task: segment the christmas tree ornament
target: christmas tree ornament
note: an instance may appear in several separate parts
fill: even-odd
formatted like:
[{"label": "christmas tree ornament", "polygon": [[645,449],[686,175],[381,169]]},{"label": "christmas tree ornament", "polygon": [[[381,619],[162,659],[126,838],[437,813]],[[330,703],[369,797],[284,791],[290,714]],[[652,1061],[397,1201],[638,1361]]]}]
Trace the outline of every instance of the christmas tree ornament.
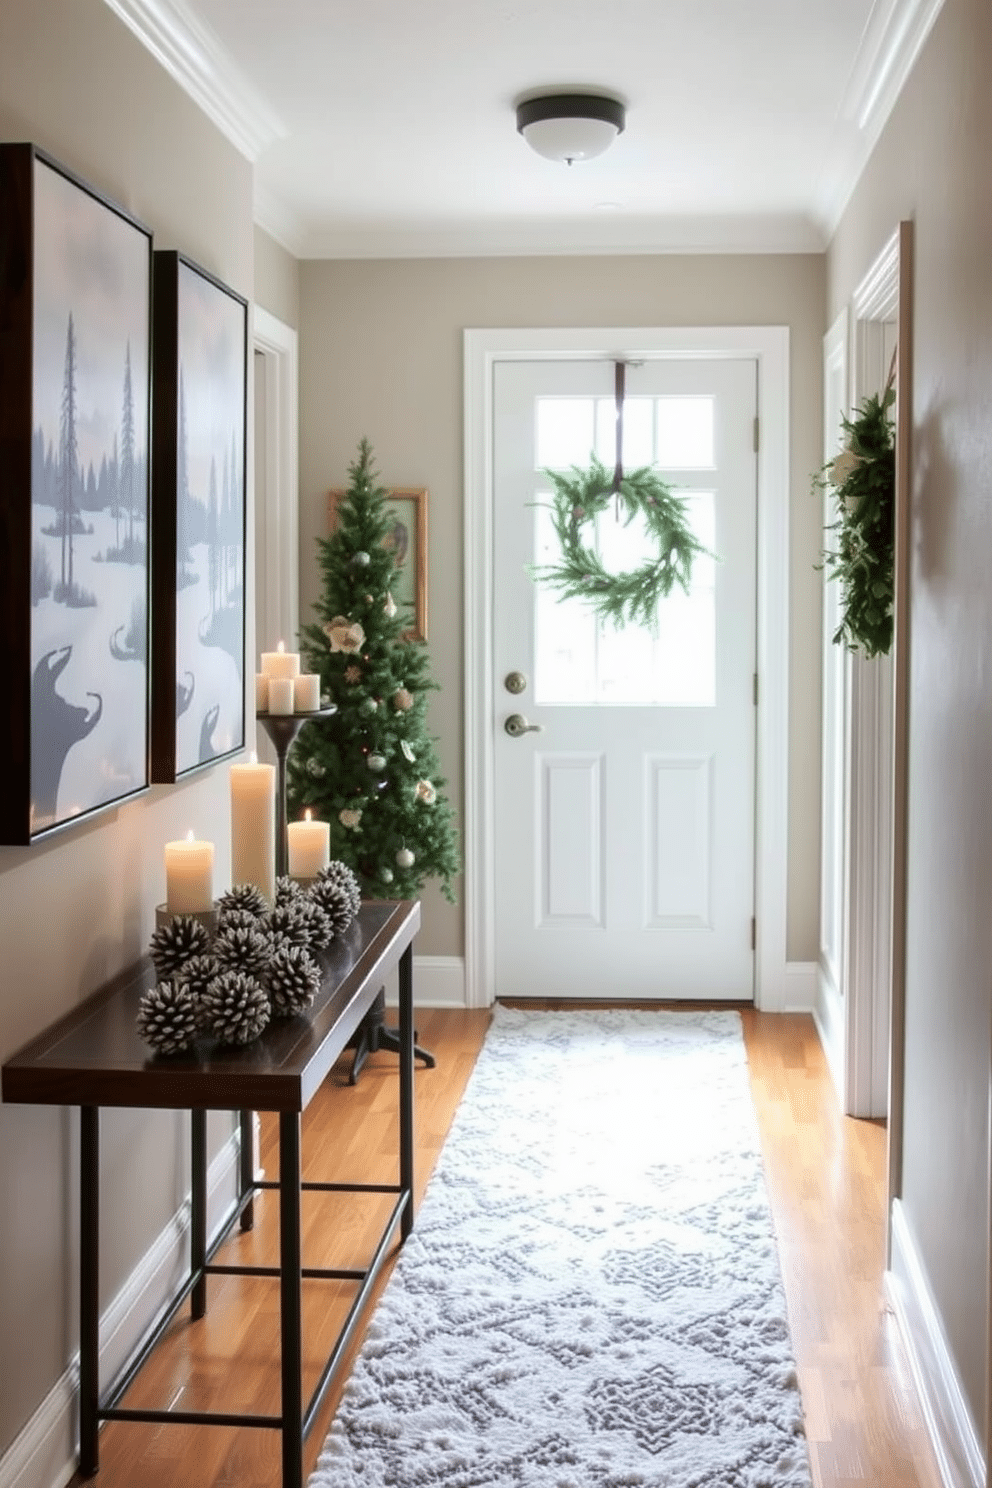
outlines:
[{"label": "christmas tree ornament", "polygon": [[385,866],[380,869],[379,876],[383,883],[388,884],[392,882],[394,878],[393,870],[387,866]]},{"label": "christmas tree ornament", "polygon": [[412,694],[404,687],[400,687],[394,694],[392,699],[394,707],[397,711],[408,711],[412,708],[414,699]]},{"label": "christmas tree ornament", "polygon": [[234,886],[221,895],[217,902],[218,921],[221,921],[228,912],[235,910],[245,911],[257,918],[263,917],[268,911],[269,906],[263,893],[255,884],[247,883]]},{"label": "christmas tree ornament", "polygon": [[366,697],[359,705],[358,711],[361,716],[370,716],[376,713],[378,706],[376,699],[372,697]]},{"label": "christmas tree ornament", "polygon": [[321,761],[312,755],[306,762],[306,769],[311,778],[319,780],[326,774],[326,768]]},{"label": "christmas tree ornament", "polygon": [[378,773],[384,770],[387,762],[384,756],[374,752],[369,754],[366,761],[368,769],[374,773]]},{"label": "christmas tree ornament", "polygon": [[415,799],[429,805],[434,804],[437,798],[437,792],[432,782],[423,778],[417,782],[415,788]]},{"label": "christmas tree ornament", "polygon": [[385,601],[383,607],[384,611],[388,618],[393,618],[397,613],[397,606],[390,591],[387,591]]},{"label": "christmas tree ornament", "polygon": [[270,999],[273,1016],[288,1017],[302,1012],[311,1005],[320,989],[321,979],[320,967],[305,948],[285,944],[275,953],[266,974],[264,985]]},{"label": "christmas tree ornament", "polygon": [[195,917],[188,915],[178,915],[156,929],[152,934],[149,945],[150,955],[160,980],[166,980],[181,969],[192,956],[206,953],[210,945],[210,934],[204,925]]},{"label": "christmas tree ornament", "polygon": [[354,685],[360,682],[362,678],[362,673],[360,667],[352,665],[346,668],[344,674],[345,681],[350,685]]},{"label": "christmas tree ornament", "polygon": [[365,568],[369,566],[371,561],[370,555],[367,551],[361,550],[357,550],[354,554],[352,560],[353,564],[359,568]]},{"label": "christmas tree ornament", "polygon": [[415,859],[415,854],[411,850],[403,846],[396,854],[396,862],[399,867],[405,870],[413,866]]},{"label": "christmas tree ornament", "polygon": [[221,1044],[241,1046],[251,1042],[261,1034],[270,1020],[271,1006],[266,990],[257,979],[244,972],[228,969],[222,971],[209,984],[201,1003],[203,1027]]},{"label": "christmas tree ornament", "polygon": [[136,1022],[138,1035],[157,1052],[166,1055],[184,1051],[194,1043],[199,1027],[199,1004],[186,981],[176,979],[162,981],[141,996]]},{"label": "christmas tree ornament", "polygon": [[239,970],[252,975],[258,975],[262,973],[270,957],[271,949],[269,936],[263,933],[259,927],[263,922],[257,922],[251,927],[230,926],[215,935],[212,947],[213,955],[222,970],[228,969]]},{"label": "christmas tree ornament", "polygon": [[400,741],[401,751],[408,762],[413,763],[415,760],[415,752],[409,742],[405,739]]},{"label": "christmas tree ornament", "polygon": [[359,622],[351,622],[347,617],[339,615],[322,627],[328,639],[331,652],[356,653],[360,651],[365,641],[365,631]]},{"label": "christmas tree ornament", "polygon": [[344,808],[338,814],[338,818],[342,825],[347,830],[358,830],[361,819],[363,814],[361,809],[356,809]]}]

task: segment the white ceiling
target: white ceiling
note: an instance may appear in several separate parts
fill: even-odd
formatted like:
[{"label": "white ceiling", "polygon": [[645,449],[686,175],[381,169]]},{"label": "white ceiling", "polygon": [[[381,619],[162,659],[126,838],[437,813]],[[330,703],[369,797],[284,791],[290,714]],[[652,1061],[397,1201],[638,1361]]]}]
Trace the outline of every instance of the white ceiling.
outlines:
[{"label": "white ceiling", "polygon": [[[596,0],[106,0],[255,165],[256,220],[299,257],[376,257],[465,254],[690,251],[816,251],[823,248],[943,0]],[[613,91],[627,104],[627,129],[603,156],[568,168],[536,156],[515,131],[514,105],[520,94],[547,86]]]}]

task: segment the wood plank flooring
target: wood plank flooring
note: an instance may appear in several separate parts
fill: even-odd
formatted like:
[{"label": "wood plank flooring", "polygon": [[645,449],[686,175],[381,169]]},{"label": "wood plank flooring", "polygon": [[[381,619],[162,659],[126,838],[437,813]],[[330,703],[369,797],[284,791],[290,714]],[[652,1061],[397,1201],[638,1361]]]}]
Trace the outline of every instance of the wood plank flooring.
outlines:
[{"label": "wood plank flooring", "polygon": [[[885,1126],[841,1118],[810,1017],[762,1014],[741,1009],[806,1416],[816,1488],[941,1488],[884,1291]],[[278,1290],[275,1281],[224,1277],[208,1281],[208,1317],[192,1325],[185,1310],[133,1386],[126,1404],[278,1412]],[[276,1431],[112,1423],[101,1431],[99,1488],[278,1488],[279,1443]],[[395,1181],[396,1064],[386,1052],[372,1056],[355,1088],[346,1084],[351,1055],[345,1056],[307,1111],[303,1145],[305,1177]],[[437,1069],[417,1071],[417,1189],[422,1194],[490,1021],[487,1011],[417,1011],[418,1040],[437,1055]],[[309,1265],[362,1264],[384,1201],[308,1195],[304,1197],[304,1256]],[[348,1305],[351,1288],[326,1282],[304,1283],[305,1395],[310,1390]],[[232,1239],[219,1259],[241,1258],[272,1265],[277,1257],[277,1199],[269,1192],[257,1199],[255,1230]],[[310,1473],[336,1406],[341,1381],[328,1395],[305,1448],[305,1470]],[[268,1176],[275,1176],[275,1127],[263,1117],[261,1157]]]}]

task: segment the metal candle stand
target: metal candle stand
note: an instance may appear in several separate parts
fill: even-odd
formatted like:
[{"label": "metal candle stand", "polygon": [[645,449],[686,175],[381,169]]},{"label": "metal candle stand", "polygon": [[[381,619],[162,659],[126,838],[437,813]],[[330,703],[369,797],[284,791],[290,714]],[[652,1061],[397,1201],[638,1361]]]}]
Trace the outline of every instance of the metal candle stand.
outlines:
[{"label": "metal candle stand", "polygon": [[303,725],[308,722],[329,718],[337,712],[337,705],[329,704],[316,711],[287,713],[256,712],[256,719],[263,727],[270,739],[277,754],[277,788],[276,797],[277,819],[276,844],[276,877],[285,877],[288,872],[287,803],[286,764],[289,750]]}]

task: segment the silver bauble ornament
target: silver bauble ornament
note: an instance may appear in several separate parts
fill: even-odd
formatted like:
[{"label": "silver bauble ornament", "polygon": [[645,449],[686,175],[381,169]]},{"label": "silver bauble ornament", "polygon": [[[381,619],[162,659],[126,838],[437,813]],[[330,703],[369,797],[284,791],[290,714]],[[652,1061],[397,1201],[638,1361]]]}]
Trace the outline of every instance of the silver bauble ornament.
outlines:
[{"label": "silver bauble ornament", "polygon": [[379,876],[382,882],[387,883],[387,884],[392,882],[394,877],[393,871],[388,867],[383,867],[380,871]]},{"label": "silver bauble ornament", "polygon": [[378,753],[370,753],[367,759],[367,767],[371,772],[378,773],[384,770],[387,762],[384,756]]},{"label": "silver bauble ornament", "polygon": [[412,867],[415,861],[415,855],[411,849],[404,847],[396,852],[396,862],[399,867],[405,869]]},{"label": "silver bauble ornament", "polygon": [[360,550],[355,552],[352,560],[355,566],[363,569],[369,565],[371,560],[368,551]]}]

